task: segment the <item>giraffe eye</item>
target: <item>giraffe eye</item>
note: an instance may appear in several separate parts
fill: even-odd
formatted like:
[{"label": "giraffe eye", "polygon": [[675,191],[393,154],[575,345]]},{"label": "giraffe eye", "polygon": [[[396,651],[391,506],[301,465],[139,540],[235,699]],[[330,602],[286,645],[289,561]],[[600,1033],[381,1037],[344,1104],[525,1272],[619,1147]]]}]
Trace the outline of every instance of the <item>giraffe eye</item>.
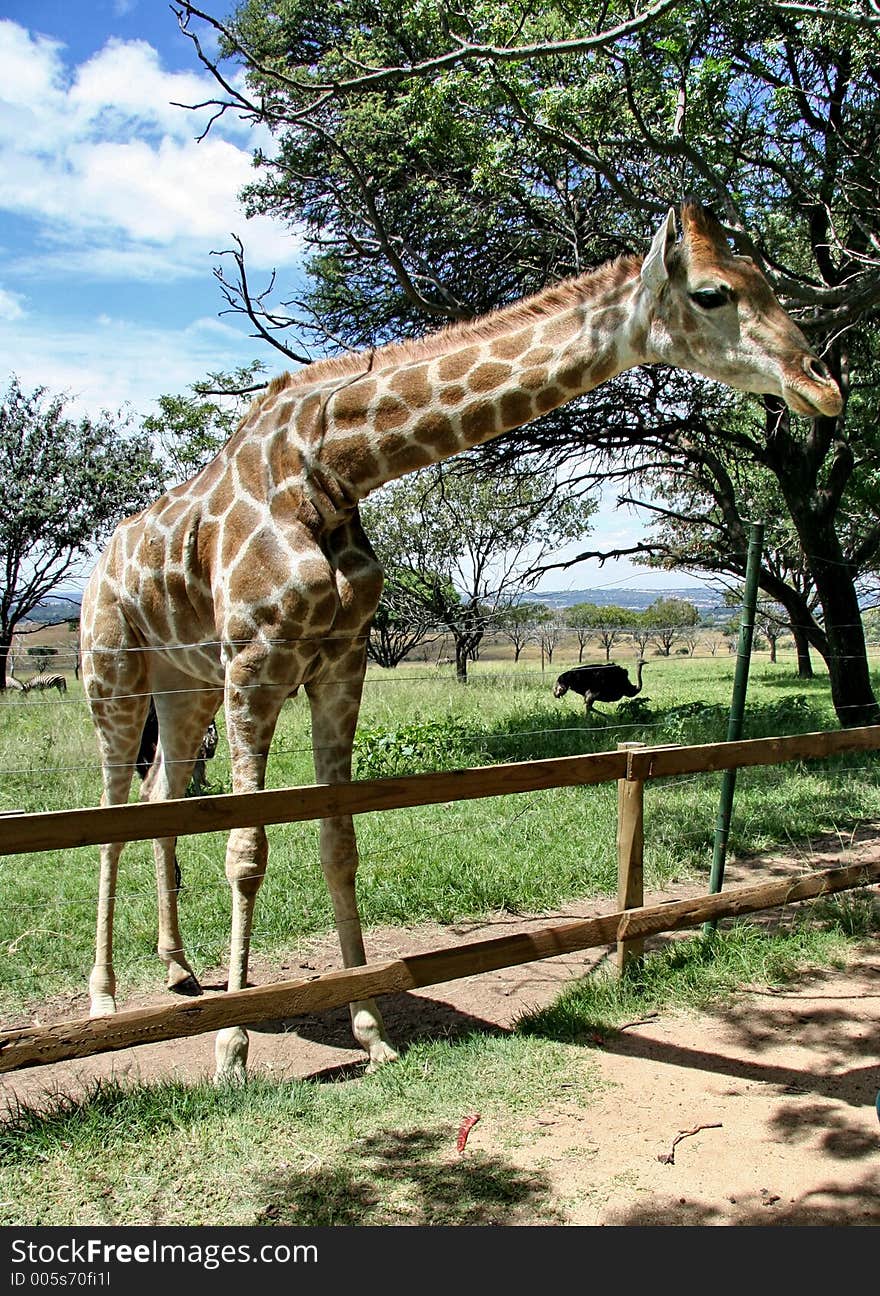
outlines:
[{"label": "giraffe eye", "polygon": [[725,305],[730,299],[729,290],[701,289],[688,294],[693,302],[703,309],[712,310]]}]

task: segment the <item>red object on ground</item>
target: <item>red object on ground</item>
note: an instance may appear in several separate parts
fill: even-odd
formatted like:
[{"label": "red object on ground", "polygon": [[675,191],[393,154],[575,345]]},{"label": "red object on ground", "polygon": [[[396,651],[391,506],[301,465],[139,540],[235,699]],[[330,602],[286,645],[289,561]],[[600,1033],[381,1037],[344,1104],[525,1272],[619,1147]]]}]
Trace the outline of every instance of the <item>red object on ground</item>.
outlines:
[{"label": "red object on ground", "polygon": [[466,1117],[462,1122],[458,1133],[457,1146],[459,1153],[463,1152],[465,1148],[469,1134],[472,1129],[480,1119],[480,1114],[475,1114]]}]

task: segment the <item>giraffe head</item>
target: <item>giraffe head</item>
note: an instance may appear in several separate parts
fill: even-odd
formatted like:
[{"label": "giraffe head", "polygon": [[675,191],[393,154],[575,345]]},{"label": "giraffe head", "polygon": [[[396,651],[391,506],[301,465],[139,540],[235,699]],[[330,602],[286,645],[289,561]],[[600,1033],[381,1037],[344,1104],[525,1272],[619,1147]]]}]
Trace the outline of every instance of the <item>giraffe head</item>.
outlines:
[{"label": "giraffe head", "polygon": [[670,209],[641,267],[642,301],[647,312],[647,351],[652,360],[696,372],[739,390],[780,395],[796,414],[837,416],[843,406],[839,389],[824,363],[815,355],[801,331],[781,307],[762,273],[750,258],[733,254],[719,221],[699,203],[689,199],[681,204],[681,239],[676,241],[675,212]]}]

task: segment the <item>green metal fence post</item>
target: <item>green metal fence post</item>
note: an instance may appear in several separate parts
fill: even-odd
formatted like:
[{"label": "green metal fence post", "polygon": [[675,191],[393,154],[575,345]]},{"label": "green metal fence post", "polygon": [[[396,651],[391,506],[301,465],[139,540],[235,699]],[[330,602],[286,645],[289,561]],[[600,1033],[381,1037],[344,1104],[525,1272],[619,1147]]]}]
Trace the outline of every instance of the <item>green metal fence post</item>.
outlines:
[{"label": "green metal fence post", "polygon": [[[752,523],[747,558],[745,583],[733,690],[728,723],[727,741],[736,741],[741,737],[754,629],[759,575],[763,537],[763,523]],[[722,779],[715,833],[713,858],[709,889],[710,893],[719,893],[722,888],[736,778],[736,768],[724,771]],[[707,934],[715,929],[716,923],[705,923],[703,930]]]}]

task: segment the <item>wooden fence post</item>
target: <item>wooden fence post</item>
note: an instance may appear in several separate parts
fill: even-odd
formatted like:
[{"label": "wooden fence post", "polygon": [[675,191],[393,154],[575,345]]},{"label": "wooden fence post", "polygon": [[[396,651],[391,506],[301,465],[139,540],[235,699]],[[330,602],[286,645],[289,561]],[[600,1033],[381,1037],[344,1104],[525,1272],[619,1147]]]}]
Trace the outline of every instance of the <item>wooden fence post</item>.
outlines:
[{"label": "wooden fence post", "polygon": [[[618,780],[618,814],[617,837],[618,869],[618,911],[641,907],[644,903],[643,870],[644,826],[644,780],[623,777]],[[618,973],[622,973],[628,964],[635,959],[641,959],[644,948],[644,939],[619,939],[617,943],[616,964]],[[632,751],[646,748],[644,741],[618,742],[617,750]]]}]

